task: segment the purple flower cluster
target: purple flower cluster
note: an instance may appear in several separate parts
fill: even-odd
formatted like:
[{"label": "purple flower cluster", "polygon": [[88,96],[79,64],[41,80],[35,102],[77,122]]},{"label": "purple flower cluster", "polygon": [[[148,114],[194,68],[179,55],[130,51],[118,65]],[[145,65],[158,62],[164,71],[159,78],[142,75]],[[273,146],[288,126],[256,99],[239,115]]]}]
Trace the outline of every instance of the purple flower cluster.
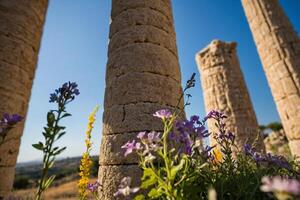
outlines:
[{"label": "purple flower cluster", "polygon": [[124,155],[126,156],[130,154],[135,151],[143,154],[144,155],[145,155],[152,152],[150,151],[156,151],[159,147],[160,149],[160,143],[161,139],[160,135],[162,135],[158,132],[153,131],[148,133],[146,132],[140,132],[137,136],[137,137],[140,141],[141,142],[136,142],[134,139],[132,142],[128,142],[121,147],[123,149],[125,149],[125,153]]},{"label": "purple flower cluster", "polygon": [[14,125],[21,121],[22,121],[23,118],[20,116],[16,114],[11,115],[11,117],[8,113],[4,113],[1,119],[0,120],[0,135],[2,135],[6,134],[6,132],[12,128],[13,128]]},{"label": "purple flower cluster", "polygon": [[80,93],[77,87],[79,86],[74,82],[66,82],[58,89],[56,89],[54,93],[50,94],[50,98],[49,102],[56,102],[60,104],[68,103],[69,102],[73,100],[74,100],[75,96],[79,95]]},{"label": "purple flower cluster", "polygon": [[209,112],[204,119],[206,121],[208,119],[213,119],[218,120],[227,118],[227,117],[224,113],[214,110],[213,110]]},{"label": "purple flower cluster", "polygon": [[261,154],[255,151],[255,150],[251,145],[247,144],[244,145],[244,150],[245,154],[251,157],[256,163],[260,164],[264,164],[275,165],[279,167],[284,168],[288,170],[291,170],[292,168],[289,162],[282,156],[273,155],[269,153],[265,154]]},{"label": "purple flower cluster", "polygon": [[177,121],[175,125],[175,127],[176,131],[172,132],[169,136],[171,140],[175,141],[176,143],[183,144],[183,147],[179,151],[188,155],[191,155],[194,146],[197,141],[201,141],[204,138],[209,136],[209,134],[204,125],[204,121],[201,122],[199,119],[199,116],[190,116],[190,120],[185,120]]},{"label": "purple flower cluster", "polygon": [[127,143],[122,146],[121,147],[121,148],[126,150],[124,154],[126,156],[130,154],[136,150],[140,150],[142,147],[141,148],[141,144],[140,142],[136,142],[134,139],[132,142],[128,141]]},{"label": "purple flower cluster", "polygon": [[99,187],[100,187],[100,183],[97,181],[93,183],[89,183],[87,187],[88,190],[93,193],[97,192]]},{"label": "purple flower cluster", "polygon": [[279,176],[274,176],[276,177],[263,177],[262,180],[262,184],[260,188],[262,192],[274,192],[287,193],[296,196],[300,195],[300,183],[299,181],[295,179],[291,179],[283,178]]},{"label": "purple flower cluster", "polygon": [[114,195],[115,197],[120,196],[128,197],[131,194],[133,194],[139,191],[139,188],[138,187],[130,188],[131,182],[131,177],[124,177],[121,181],[121,182],[116,193],[114,193]]}]

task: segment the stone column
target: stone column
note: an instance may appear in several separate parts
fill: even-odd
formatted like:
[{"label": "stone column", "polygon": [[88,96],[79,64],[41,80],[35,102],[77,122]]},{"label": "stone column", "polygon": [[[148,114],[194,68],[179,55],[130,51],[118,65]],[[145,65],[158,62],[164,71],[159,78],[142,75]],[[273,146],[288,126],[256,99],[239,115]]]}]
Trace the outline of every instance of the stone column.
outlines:
[{"label": "stone column", "polygon": [[[1,117],[4,112],[12,113],[16,113],[24,117],[26,116],[34,75],[36,67],[42,32],[48,1],[46,0],[28,0],[24,1],[14,0],[1,0],[0,3],[0,113]],[[4,142],[0,147],[0,198],[5,195],[11,190],[13,183],[15,166],[20,144],[20,140],[23,130],[24,124],[20,124],[9,133]]]},{"label": "stone column", "polygon": [[133,140],[140,131],[162,130],[162,125],[160,120],[153,117],[152,114],[156,111],[162,108],[174,109],[181,94],[182,94],[180,73],[171,5],[170,0],[112,0],[111,20],[109,37],[108,60],[106,70],[106,83],[105,98],[103,120],[103,132],[101,149],[100,154],[99,181],[103,186],[103,191],[100,191],[100,199],[105,200],[114,199],[113,194],[116,190],[123,176],[131,176],[134,180],[133,185],[136,185],[141,176],[136,157],[132,156],[124,157],[124,151],[120,147],[129,140]]},{"label": "stone column", "polygon": [[296,156],[300,156],[300,74],[300,41],[298,36],[289,20],[281,8],[277,0],[242,0],[242,2],[258,51],[268,81],[285,131],[289,141],[289,144],[292,154]]},{"label": "stone column", "polygon": [[[196,60],[200,73],[206,111],[217,110],[224,112],[229,117],[225,120],[228,126],[228,130],[232,131],[236,136],[236,142],[238,147],[242,149],[246,142],[253,143],[258,136],[257,150],[264,150],[263,140],[260,134],[257,120],[252,105],[244,79],[240,66],[236,51],[236,43],[232,42],[223,42],[218,40],[214,40],[205,48],[196,55]],[[211,131],[215,131],[215,122],[209,119],[208,126]],[[211,136],[211,143],[215,143],[214,139]]]}]

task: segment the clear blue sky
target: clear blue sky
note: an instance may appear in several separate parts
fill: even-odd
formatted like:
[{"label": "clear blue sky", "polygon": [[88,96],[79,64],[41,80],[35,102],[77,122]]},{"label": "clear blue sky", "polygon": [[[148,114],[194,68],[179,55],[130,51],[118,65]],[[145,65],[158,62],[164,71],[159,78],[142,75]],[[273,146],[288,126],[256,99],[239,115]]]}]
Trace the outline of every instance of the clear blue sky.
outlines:
[{"label": "clear blue sky", "polygon": [[[62,123],[67,126],[67,133],[58,144],[67,146],[67,150],[60,156],[64,157],[81,155],[84,150],[84,136],[88,115],[96,104],[101,105],[93,135],[94,146],[93,154],[98,154],[100,147],[104,91],[105,85],[105,69],[107,58],[107,54],[109,23],[111,5],[110,0],[50,0],[39,56],[38,67],[34,82],[30,105],[20,151],[18,162],[41,159],[41,154],[32,148],[31,144],[42,139],[42,129],[46,121],[45,113],[54,106],[48,103],[49,93],[66,81],[76,81],[79,85],[81,95],[68,107],[73,116]],[[202,93],[199,80],[199,74],[194,59],[196,52],[203,48],[214,39],[219,39],[227,41],[236,41],[238,45],[238,55],[259,123],[264,124],[279,120],[278,116],[255,46],[253,39],[242,8],[240,0],[173,0],[173,9],[183,84],[193,72],[197,73],[197,80],[196,87],[192,89],[192,105],[186,110],[188,115],[197,114],[201,116],[205,115]],[[300,0],[280,0],[281,4],[298,33],[300,30]]]}]

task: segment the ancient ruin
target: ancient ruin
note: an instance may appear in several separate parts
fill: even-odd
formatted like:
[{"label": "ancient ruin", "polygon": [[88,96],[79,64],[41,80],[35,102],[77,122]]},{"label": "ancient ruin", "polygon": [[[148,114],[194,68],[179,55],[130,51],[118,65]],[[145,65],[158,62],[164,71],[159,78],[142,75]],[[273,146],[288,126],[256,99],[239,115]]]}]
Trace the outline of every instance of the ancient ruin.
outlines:
[{"label": "ancient ruin", "polygon": [[[1,0],[0,3],[0,84],[0,100],[1,98],[0,111],[1,114],[5,112],[18,114],[25,117],[26,115],[34,76],[36,67],[42,32],[48,0],[33,1]],[[8,193],[12,188],[14,176],[14,171],[20,144],[20,140],[23,130],[24,124],[22,124],[17,126],[6,138],[4,142],[0,147],[0,198]]]},{"label": "ancient ruin", "polygon": [[124,157],[124,152],[120,147],[128,141],[134,139],[138,132],[155,130],[158,131],[162,130],[161,120],[153,118],[152,114],[156,111],[162,108],[167,108],[174,109],[182,92],[181,85],[181,80],[178,59],[171,4],[170,0],[165,0],[161,1],[155,0],[127,0],[125,1],[113,0],[112,5],[108,57],[106,76],[106,82],[105,99],[103,121],[103,133],[100,157],[99,178],[99,182],[104,186],[100,192],[100,199],[104,200],[113,199],[113,195],[121,179],[125,176],[136,177],[134,185],[141,175],[136,158],[131,156]]},{"label": "ancient ruin", "polygon": [[259,0],[255,1],[251,0],[242,0],[242,2],[253,36],[268,81],[285,131],[288,138],[291,151],[293,155],[300,156],[300,115],[299,111],[300,107],[300,41],[298,36],[288,18],[284,13],[277,0]]},{"label": "ancient ruin", "polygon": [[[259,131],[258,124],[247,89],[236,52],[236,43],[232,42],[225,42],[218,40],[214,40],[205,48],[196,54],[196,60],[201,76],[201,83],[203,92],[206,111],[217,110],[224,112],[228,116],[227,123],[229,130],[233,132],[236,136],[236,140],[238,147],[242,149],[246,142],[252,143],[258,137],[257,149],[264,149],[263,140]],[[208,121],[208,128],[212,131],[216,128],[214,121]],[[213,137],[211,137],[211,142],[215,144]]]}]

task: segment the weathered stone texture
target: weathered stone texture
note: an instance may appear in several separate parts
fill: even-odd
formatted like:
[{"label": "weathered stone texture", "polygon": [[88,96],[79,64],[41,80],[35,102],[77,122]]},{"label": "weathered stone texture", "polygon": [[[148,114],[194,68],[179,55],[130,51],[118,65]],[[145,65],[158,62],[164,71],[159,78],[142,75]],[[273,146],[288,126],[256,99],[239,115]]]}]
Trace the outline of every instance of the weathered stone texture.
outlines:
[{"label": "weathered stone texture", "polygon": [[273,131],[270,133],[268,135],[264,140],[264,143],[266,148],[266,152],[274,155],[278,155],[283,156],[288,159],[291,160],[292,160],[292,158],[290,150],[288,145],[288,141],[286,137],[283,129],[282,129],[278,131]]},{"label": "weathered stone texture", "polygon": [[117,190],[121,180],[125,177],[132,177],[132,181],[131,186],[134,187],[140,185],[140,177],[142,176],[142,172],[138,165],[134,164],[130,164],[128,165],[103,165],[99,167],[99,176],[98,180],[102,185],[102,186],[99,190],[99,199],[103,200],[120,199],[120,200],[125,198],[121,197],[114,197],[113,195]]},{"label": "weathered stone texture", "polygon": [[300,40],[297,34],[294,30],[289,20],[280,6],[277,0],[241,0],[254,38],[263,66],[268,81],[285,131],[288,138],[291,151],[293,155],[300,156],[300,90]]},{"label": "weathered stone texture", "polygon": [[[137,157],[131,155],[124,158],[124,151],[120,148],[126,142],[135,138],[138,132],[143,131],[161,131],[163,127],[161,121],[151,115],[156,111],[163,108],[167,108],[174,110],[182,93],[180,72],[177,53],[176,40],[173,24],[173,19],[170,0],[112,0],[112,6],[110,32],[109,36],[110,40],[109,44],[106,77],[106,83],[105,98],[103,120],[103,134],[100,155],[99,182],[104,186],[100,192],[100,199],[106,200],[110,199],[114,199],[113,194],[116,190],[119,183],[124,176],[129,175],[137,181],[140,177],[140,172],[137,165]],[[182,108],[183,104],[182,101],[178,106]]]},{"label": "weathered stone texture", "polygon": [[[48,1],[46,0],[30,0],[26,1],[10,0],[1,0],[0,3],[0,98],[1,102],[0,107],[0,116],[5,112],[12,113],[16,113],[22,116],[26,116],[28,104],[31,92],[31,89],[35,71],[42,32]],[[15,128],[9,133],[4,142],[0,147],[0,197],[5,195],[11,190],[14,176],[14,168],[19,150],[20,140],[23,130],[24,124],[22,123]]]},{"label": "weathered stone texture", "polygon": [[[264,149],[262,138],[260,134],[257,121],[247,89],[236,52],[236,43],[228,43],[217,40],[213,40],[211,44],[196,55],[196,60],[201,76],[201,81],[203,92],[206,111],[217,110],[224,112],[229,117],[225,120],[228,126],[228,130],[232,131],[236,136],[236,141],[239,148],[243,148],[243,145],[247,142],[253,142],[258,135],[259,137],[257,148]],[[215,132],[215,122],[209,119],[208,126],[211,131]],[[211,142],[215,143],[214,139],[211,136]]]}]

